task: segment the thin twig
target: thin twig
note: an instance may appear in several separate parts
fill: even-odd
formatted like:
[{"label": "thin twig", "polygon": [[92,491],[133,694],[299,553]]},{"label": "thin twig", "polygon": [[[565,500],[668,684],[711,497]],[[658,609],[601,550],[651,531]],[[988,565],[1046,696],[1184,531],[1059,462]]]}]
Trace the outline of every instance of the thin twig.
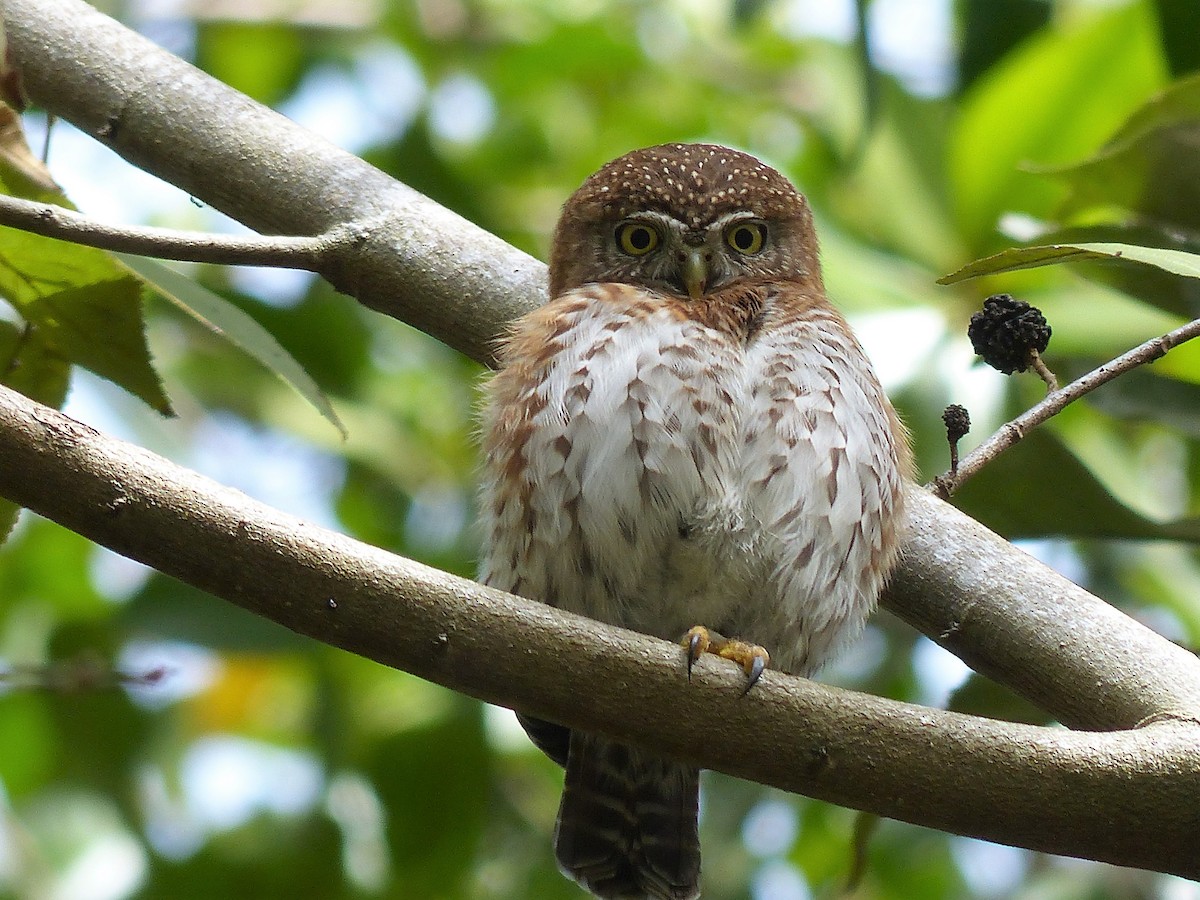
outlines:
[{"label": "thin twig", "polygon": [[99,222],[63,207],[0,195],[0,224],[43,236],[107,250],[181,261],[301,269],[315,272],[332,251],[360,239],[355,229],[347,228],[317,236],[237,236],[190,232],[159,228],[111,225]]},{"label": "thin twig", "polygon": [[1054,374],[1046,365],[1040,354],[1035,350],[1031,350],[1031,356],[1030,365],[1047,386],[1047,395],[1051,394],[1059,389],[1058,381]]},{"label": "thin twig", "polygon": [[943,499],[947,499],[966,481],[1001,453],[1021,440],[1027,433],[1063,410],[1066,406],[1116,377],[1139,366],[1158,360],[1175,347],[1200,335],[1200,319],[1196,319],[1179,328],[1148,341],[1088,373],[1059,390],[1052,391],[1039,403],[1004,425],[963,459],[955,473],[947,472],[934,479],[928,487]]},{"label": "thin twig", "polygon": [[130,672],[119,670],[100,660],[85,655],[74,659],[42,665],[13,665],[0,670],[0,686],[7,690],[38,690],[62,694],[71,694],[108,689],[121,686],[152,687],[158,685],[170,674],[165,667],[159,666],[140,672]]}]

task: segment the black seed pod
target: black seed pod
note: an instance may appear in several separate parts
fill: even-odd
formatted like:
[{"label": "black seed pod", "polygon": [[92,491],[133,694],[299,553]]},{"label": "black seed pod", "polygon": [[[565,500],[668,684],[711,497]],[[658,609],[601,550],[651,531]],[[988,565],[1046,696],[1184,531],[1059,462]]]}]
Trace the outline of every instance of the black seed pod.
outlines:
[{"label": "black seed pod", "polygon": [[970,418],[968,410],[963,406],[956,404],[951,404],[944,410],[942,418],[947,430],[947,439],[952,443],[956,442],[970,432]]},{"label": "black seed pod", "polygon": [[1007,294],[992,295],[984,301],[983,309],[972,316],[968,330],[968,335],[975,351],[989,365],[1006,374],[1025,371],[1031,366],[1034,353],[1041,354],[1047,348],[1051,335],[1051,329],[1040,310]]}]

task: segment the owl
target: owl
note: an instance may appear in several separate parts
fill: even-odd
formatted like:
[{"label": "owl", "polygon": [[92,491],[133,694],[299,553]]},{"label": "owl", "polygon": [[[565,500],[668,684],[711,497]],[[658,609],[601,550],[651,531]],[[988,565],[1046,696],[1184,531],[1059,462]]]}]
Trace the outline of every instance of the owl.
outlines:
[{"label": "owl", "polygon": [[[794,675],[811,675],[861,630],[897,557],[909,456],[905,432],[846,321],[825,297],[812,216],[806,200],[783,175],[743,152],[706,144],[670,144],[630,152],[596,171],[566,202],[554,235],[549,272],[551,301],[515,322],[500,351],[501,367],[484,392],[481,579],[485,584],[612,624],[683,643],[681,667],[708,650],[740,661],[753,681],[765,663]],[[526,717],[520,720],[532,739],[566,770],[554,844],[561,869],[599,898],[692,898],[699,895],[698,770],[607,738]]]}]

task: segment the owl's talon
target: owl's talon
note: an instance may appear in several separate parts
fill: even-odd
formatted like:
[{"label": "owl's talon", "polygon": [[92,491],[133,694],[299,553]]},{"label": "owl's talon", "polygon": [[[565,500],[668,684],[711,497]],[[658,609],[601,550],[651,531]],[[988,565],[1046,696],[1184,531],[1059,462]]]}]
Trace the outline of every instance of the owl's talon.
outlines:
[{"label": "owl's talon", "polygon": [[[747,670],[748,680],[741,695],[745,697],[758,681],[765,670],[767,663],[767,656],[764,649],[761,654],[754,654],[751,659]],[[754,648],[758,650],[762,650],[762,648]]]},{"label": "owl's talon", "polygon": [[685,645],[687,649],[687,671],[689,683],[691,681],[692,669],[695,661],[705,652],[709,649],[711,642],[710,632],[702,626],[696,626],[689,630],[685,637]]},{"label": "owl's talon", "polygon": [[703,653],[708,652],[740,664],[749,678],[743,691],[743,695],[749,692],[758,681],[769,663],[770,655],[763,647],[738,640],[728,639],[703,626],[695,626],[688,631],[682,642],[687,651],[687,673],[690,682],[694,663]]}]

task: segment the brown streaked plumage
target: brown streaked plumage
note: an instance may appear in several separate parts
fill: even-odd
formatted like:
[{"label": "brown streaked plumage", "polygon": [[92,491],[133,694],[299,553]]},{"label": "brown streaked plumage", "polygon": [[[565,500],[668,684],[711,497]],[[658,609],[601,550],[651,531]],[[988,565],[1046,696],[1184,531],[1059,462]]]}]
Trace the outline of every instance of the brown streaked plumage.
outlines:
[{"label": "brown streaked plumage", "polygon": [[[550,268],[551,303],[517,321],[501,352],[502,367],[487,391],[482,504],[486,540],[480,578],[491,585],[595,618],[673,640],[696,633],[695,652],[708,648],[753,666],[766,661],[786,672],[810,675],[861,629],[896,558],[903,517],[903,486],[910,464],[904,432],[847,323],[825,297],[808,203],[781,174],[743,153],[710,145],[672,144],[635,151],[601,168],[568,200],[556,230]],[[567,769],[555,840],[560,867],[599,897],[689,899],[699,895],[698,771],[607,739],[536,720],[521,720],[536,743]]]}]

